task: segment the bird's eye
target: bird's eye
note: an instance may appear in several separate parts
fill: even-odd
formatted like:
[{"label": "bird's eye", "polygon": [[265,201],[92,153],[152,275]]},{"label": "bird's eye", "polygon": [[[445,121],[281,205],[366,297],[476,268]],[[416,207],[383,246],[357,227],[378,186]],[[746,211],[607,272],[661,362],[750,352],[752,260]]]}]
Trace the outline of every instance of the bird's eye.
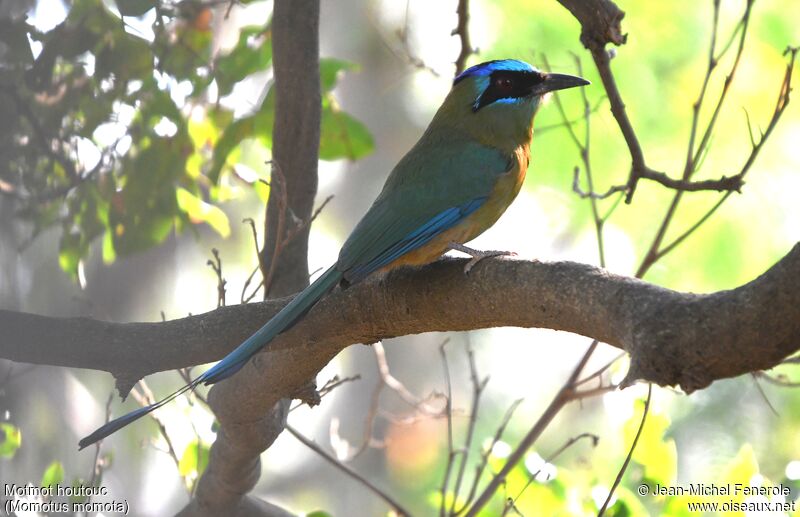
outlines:
[{"label": "bird's eye", "polygon": [[514,81],[511,77],[505,77],[501,76],[494,79],[493,85],[500,95],[504,95],[509,94],[513,91],[515,86]]}]

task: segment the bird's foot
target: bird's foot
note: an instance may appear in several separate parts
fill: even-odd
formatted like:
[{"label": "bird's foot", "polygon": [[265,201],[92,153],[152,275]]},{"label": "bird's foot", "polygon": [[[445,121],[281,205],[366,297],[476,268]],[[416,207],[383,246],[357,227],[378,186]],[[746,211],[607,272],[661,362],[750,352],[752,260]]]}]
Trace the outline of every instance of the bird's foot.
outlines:
[{"label": "bird's foot", "polygon": [[482,260],[486,258],[504,256],[514,256],[518,255],[514,252],[494,250],[477,250],[456,242],[451,242],[447,245],[449,249],[461,252],[468,255],[472,258],[464,267],[464,273],[468,274],[475,265]]}]

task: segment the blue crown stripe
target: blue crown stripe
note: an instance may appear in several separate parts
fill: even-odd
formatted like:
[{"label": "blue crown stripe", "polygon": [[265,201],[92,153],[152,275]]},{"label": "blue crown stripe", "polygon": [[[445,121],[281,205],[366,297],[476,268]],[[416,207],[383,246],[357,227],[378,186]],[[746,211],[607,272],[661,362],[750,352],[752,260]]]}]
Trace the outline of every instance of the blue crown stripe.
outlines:
[{"label": "blue crown stripe", "polygon": [[465,78],[473,76],[480,77],[488,76],[497,71],[524,72],[533,72],[538,70],[529,64],[522,61],[509,59],[499,60],[490,61],[473,66],[467,69],[456,77],[453,84],[456,84]]}]

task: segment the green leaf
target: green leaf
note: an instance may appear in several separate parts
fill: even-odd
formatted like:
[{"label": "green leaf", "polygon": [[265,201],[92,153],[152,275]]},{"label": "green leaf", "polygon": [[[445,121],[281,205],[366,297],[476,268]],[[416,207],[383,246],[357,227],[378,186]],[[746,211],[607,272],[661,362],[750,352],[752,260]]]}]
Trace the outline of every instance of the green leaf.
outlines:
[{"label": "green leaf", "polygon": [[188,133],[191,138],[195,148],[200,149],[207,146],[214,147],[220,136],[221,128],[226,127],[232,122],[232,111],[219,107],[210,107],[205,112],[205,116],[198,120],[193,117],[188,119]]},{"label": "green leaf", "polygon": [[[722,481],[733,485],[738,484],[749,486],[753,477],[759,473],[759,469],[758,462],[751,444],[745,443],[740,449],[737,454],[725,467]],[[740,500],[744,500],[744,496],[740,496]]]},{"label": "green leaf", "polygon": [[66,233],[62,233],[59,249],[59,265],[64,272],[69,274],[73,279],[77,277],[78,266],[84,251],[81,247],[81,239],[80,234],[74,232]]},{"label": "green leaf", "polygon": [[321,90],[323,94],[328,92],[334,89],[342,72],[349,71],[355,71],[359,68],[357,64],[342,60],[331,58],[322,58],[320,61],[320,80]]},{"label": "green leaf", "polygon": [[66,206],[66,216],[63,222],[64,230],[60,241],[59,254],[59,263],[62,269],[75,279],[80,261],[88,255],[91,242],[105,231],[107,227],[109,204],[102,195],[97,183],[87,182],[81,184],[68,199]]},{"label": "green leaf", "polygon": [[143,15],[148,11],[156,6],[156,0],[116,0],[115,2],[120,13],[123,16],[139,17]]},{"label": "green leaf", "polygon": [[0,457],[7,458],[12,458],[21,445],[21,430],[12,424],[3,421],[0,425]]},{"label": "green leaf", "polygon": [[102,247],[102,257],[104,264],[109,264],[113,263],[116,259],[116,253],[114,249],[114,245],[113,234],[111,231],[106,231],[103,236]]},{"label": "green leaf", "polygon": [[225,238],[230,235],[230,225],[227,216],[221,209],[202,200],[183,188],[178,188],[176,192],[178,205],[180,209],[187,214],[191,222],[195,224],[206,223],[210,226],[221,236]]},{"label": "green leaf", "polygon": [[198,67],[207,66],[210,56],[213,36],[211,31],[205,28],[198,29],[190,25],[180,25],[170,37],[157,38],[155,46],[157,55],[161,56],[160,67],[163,71],[171,75],[179,81],[185,79],[192,80],[196,86],[205,82],[198,79]]},{"label": "green leaf", "polygon": [[154,65],[154,56],[151,48],[147,41],[121,30],[111,32],[103,41],[107,44],[97,53],[96,68],[96,77],[106,77],[113,74],[115,78],[115,83],[121,85],[131,79],[142,79],[152,76]]},{"label": "green leaf", "polygon": [[344,158],[354,160],[364,157],[374,150],[374,142],[372,136],[362,123],[337,108],[331,99],[324,99],[321,118],[321,130],[319,156],[324,160],[334,160]]},{"label": "green leaf", "polygon": [[306,517],[332,517],[332,514],[329,513],[324,511],[318,510],[310,513],[306,514]]},{"label": "green leaf", "polygon": [[271,30],[269,24],[265,26],[249,26],[242,29],[236,46],[228,53],[219,57],[215,63],[215,75],[221,96],[229,95],[235,84],[252,74],[268,69],[272,61]]},{"label": "green leaf", "polygon": [[51,486],[61,484],[64,478],[64,469],[62,464],[58,461],[54,461],[46,468],[41,481],[41,486]]},{"label": "green leaf", "polygon": [[86,138],[91,139],[96,128],[101,124],[111,119],[113,108],[113,104],[114,96],[110,95],[82,96],[78,101],[78,112],[76,118],[82,122],[79,134]]},{"label": "green leaf", "polygon": [[208,463],[209,453],[210,449],[208,445],[203,443],[196,439],[188,445],[184,451],[179,462],[179,472],[182,477],[191,477],[196,479],[202,474]]},{"label": "green leaf", "polygon": [[121,196],[109,214],[109,226],[113,232],[115,252],[121,256],[147,249],[163,242],[173,229],[175,217],[184,214],[179,209],[176,196],[177,181],[185,169],[186,150],[192,148],[187,134],[179,132],[174,138],[146,138],[135,156],[126,156],[122,168],[122,175],[126,177],[126,182],[121,191]]},{"label": "green leaf", "polygon": [[212,184],[217,184],[222,170],[226,163],[230,154],[240,145],[243,140],[257,137],[265,146],[270,147],[272,142],[272,132],[274,121],[274,112],[275,100],[274,89],[270,89],[259,110],[255,113],[235,121],[226,128],[215,146],[212,159],[212,164],[208,176]]},{"label": "green leaf", "polygon": [[[548,483],[542,483],[536,480],[530,481],[529,478],[524,480],[524,484],[513,487],[509,486],[508,496],[517,498],[515,505],[516,509],[523,515],[559,515],[560,511],[566,506],[565,487],[556,480]],[[509,512],[510,516],[515,512]]]},{"label": "green leaf", "polygon": [[9,18],[0,18],[0,42],[4,43],[5,53],[2,60],[7,63],[29,64],[33,62],[33,57],[28,38],[28,33],[31,28],[26,22],[24,18],[15,21]]}]

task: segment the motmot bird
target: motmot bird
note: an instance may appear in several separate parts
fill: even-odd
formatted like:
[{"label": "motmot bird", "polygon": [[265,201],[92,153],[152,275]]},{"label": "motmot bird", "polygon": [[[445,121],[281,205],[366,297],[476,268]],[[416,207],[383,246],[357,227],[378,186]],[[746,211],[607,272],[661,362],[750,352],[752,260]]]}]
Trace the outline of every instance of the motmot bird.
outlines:
[{"label": "motmot bird", "polygon": [[[313,305],[337,285],[344,288],[360,281],[375,271],[386,271],[404,265],[422,265],[434,261],[449,249],[473,251],[463,246],[495,223],[520,191],[529,163],[534,117],[547,92],[590,84],[585,79],[568,75],[543,72],[522,61],[507,59],[485,62],[468,68],[455,78],[451,89],[421,138],[390,173],[380,194],[346,240],[335,263],[250,337],[215,365],[188,384],[160,401],[122,416],[106,424],[79,442],[81,450],[202,384],[210,385],[234,375],[256,353],[305,315]],[[476,251],[473,260],[483,255]]]}]

